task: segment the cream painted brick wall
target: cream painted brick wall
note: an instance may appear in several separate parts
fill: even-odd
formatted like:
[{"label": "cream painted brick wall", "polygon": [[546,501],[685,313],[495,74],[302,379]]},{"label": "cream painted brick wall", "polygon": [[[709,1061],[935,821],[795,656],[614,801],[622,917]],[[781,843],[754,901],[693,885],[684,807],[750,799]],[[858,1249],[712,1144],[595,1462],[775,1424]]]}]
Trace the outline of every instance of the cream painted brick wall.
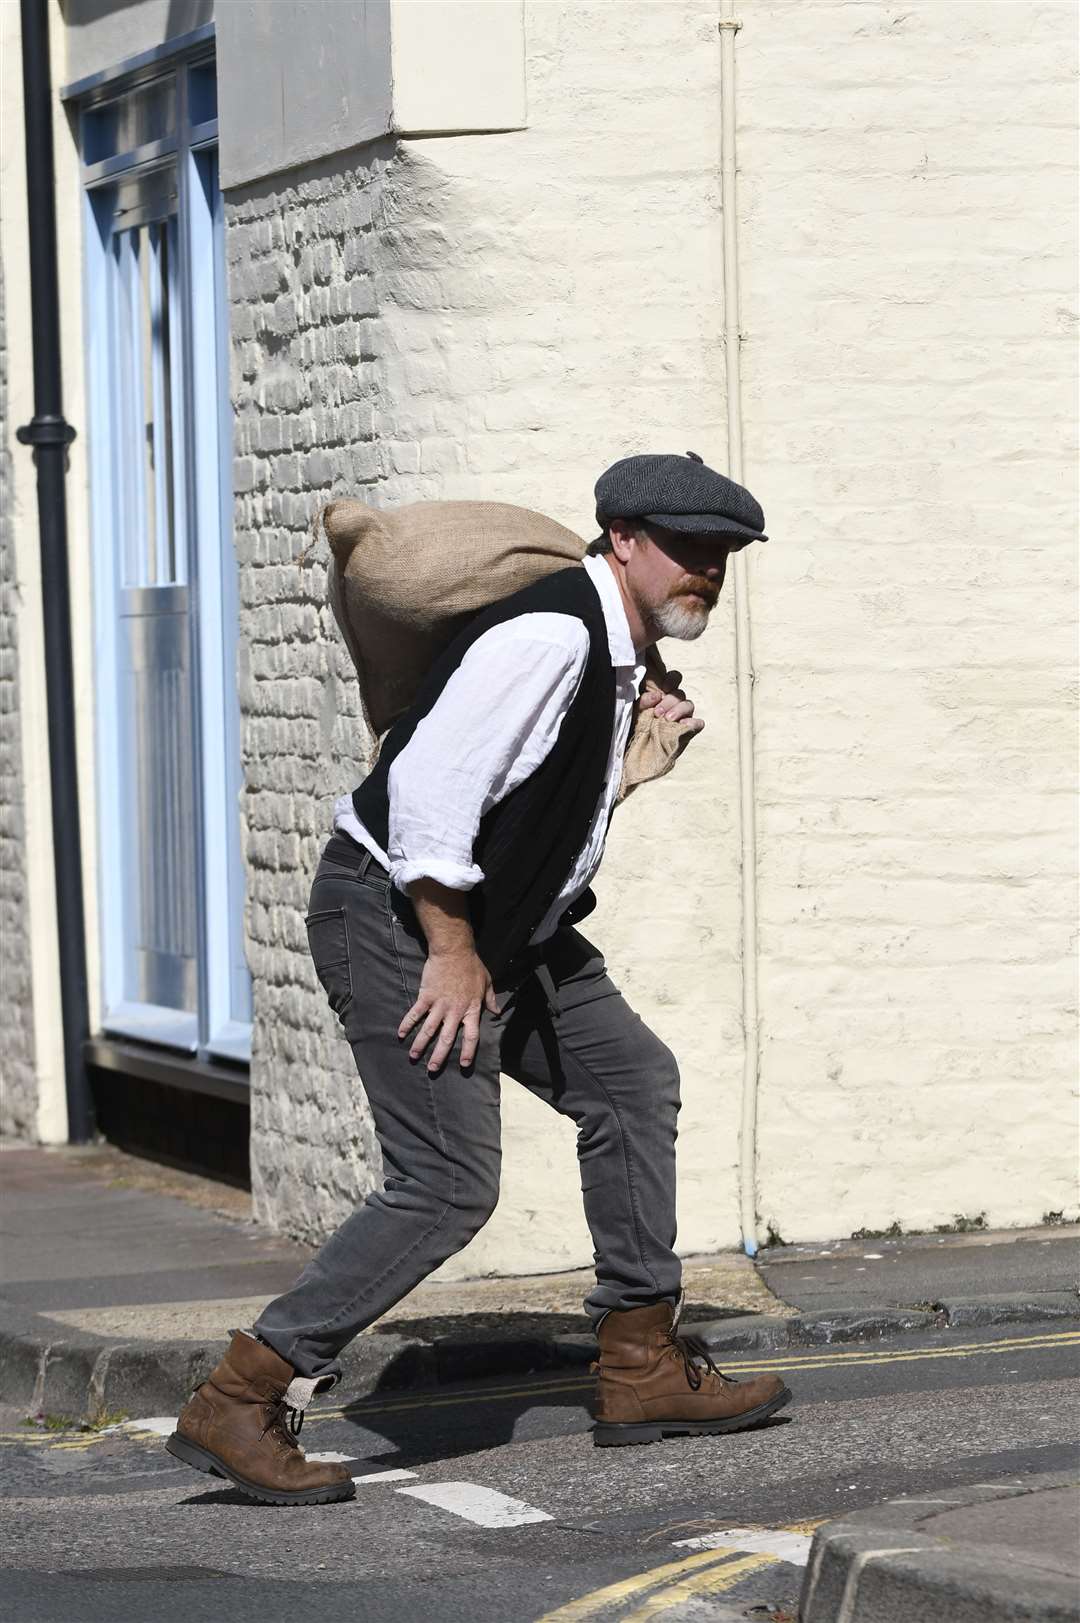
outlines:
[{"label": "cream painted brick wall", "polygon": [[992,1225],[1036,1222],[1047,1209],[1075,1208],[1074,545],[1072,529],[1074,378],[1071,332],[1076,220],[1070,158],[1072,9],[1062,4],[908,6],[762,1],[745,6],[738,43],[746,468],[770,518],[769,575],[754,575],[762,1028],[760,1208],[788,1240],[847,1233],[859,1226],[923,1226],[982,1211]]},{"label": "cream painted brick wall", "polygon": [[[761,935],[761,1216],[792,1238],[949,1220],[958,1210],[1016,1224],[1071,1203],[1075,1055],[1068,862],[1075,831],[1066,743],[1072,683],[1068,313],[1073,210],[1062,140],[1064,8],[913,7],[748,0],[738,41],[746,480],[765,505],[772,542],[743,555],[752,587]],[[361,734],[349,665],[323,603],[324,569],[294,564],[315,501],[365,489],[378,504],[473,495],[537,506],[588,535],[596,472],[629,450],[692,448],[725,465],[716,8],[676,3],[527,6],[529,130],[365,148],[228,197],[250,947],[256,989],[252,1151],[259,1214],[298,1234],[324,1234],[378,1178],[378,1155],[350,1056],[315,980],[303,934],[307,890],[335,797],[365,772],[372,742]],[[632,1004],[671,1046],[682,1064],[680,1248],[696,1251],[737,1243],[738,1104],[742,1066],[738,789],[731,581],[702,641],[664,647],[709,724],[673,776],[638,793],[616,816],[588,930]],[[506,1082],[504,1199],[491,1223],[445,1273],[530,1271],[588,1262],[571,1128]]]},{"label": "cream painted brick wall", "polygon": [[27,887],[18,672],[19,593],[12,528],[12,492],[7,380],[8,360],[3,269],[0,262],[0,950],[3,959],[0,980],[5,1011],[0,1048],[0,1134],[33,1139],[37,1134],[37,1083],[34,1067],[33,1005],[29,939],[30,925]]}]

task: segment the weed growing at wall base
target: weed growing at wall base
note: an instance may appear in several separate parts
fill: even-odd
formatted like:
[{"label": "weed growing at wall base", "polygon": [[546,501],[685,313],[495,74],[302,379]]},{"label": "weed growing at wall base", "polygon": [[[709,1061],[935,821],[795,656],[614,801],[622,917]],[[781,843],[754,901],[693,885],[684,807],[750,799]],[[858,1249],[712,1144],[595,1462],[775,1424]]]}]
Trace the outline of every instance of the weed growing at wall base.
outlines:
[{"label": "weed growing at wall base", "polygon": [[943,1234],[950,1233],[960,1234],[987,1229],[986,1213],[984,1211],[972,1216],[961,1214],[954,1214],[953,1223],[947,1224],[935,1225],[934,1232]]}]

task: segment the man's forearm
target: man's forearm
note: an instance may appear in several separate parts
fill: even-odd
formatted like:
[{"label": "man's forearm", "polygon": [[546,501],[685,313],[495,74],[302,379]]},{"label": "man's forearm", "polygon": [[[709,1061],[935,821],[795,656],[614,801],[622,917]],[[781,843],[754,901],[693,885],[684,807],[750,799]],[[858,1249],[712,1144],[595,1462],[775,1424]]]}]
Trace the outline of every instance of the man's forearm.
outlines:
[{"label": "man's forearm", "polygon": [[430,955],[439,957],[462,953],[476,953],[475,939],[468,913],[468,892],[448,887],[426,876],[413,881],[408,892],[427,942]]}]

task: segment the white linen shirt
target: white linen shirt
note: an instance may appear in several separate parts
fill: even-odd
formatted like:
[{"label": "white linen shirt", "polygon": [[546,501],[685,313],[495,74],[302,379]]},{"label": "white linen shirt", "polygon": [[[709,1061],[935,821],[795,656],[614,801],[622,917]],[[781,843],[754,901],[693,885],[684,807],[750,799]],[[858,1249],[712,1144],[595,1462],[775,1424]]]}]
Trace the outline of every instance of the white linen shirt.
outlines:
[{"label": "white linen shirt", "polygon": [[[344,794],[335,804],[334,825],[367,848],[389,872],[393,884],[406,895],[411,882],[425,875],[452,889],[467,890],[484,881],[484,872],[473,860],[473,846],[482,816],[536,770],[551,751],[580,683],[589,650],[589,631],[577,616],[555,612],[525,613],[494,626],[474,641],[428,714],[422,718],[389,770],[389,852],[384,852],[355,813],[351,794]],[[600,598],[616,680],[614,727],[605,781],[585,842],[558,895],[529,940],[535,944],[554,934],[562,912],[586,890],[601,863],[611,807],[620,783],[622,758],[646,666],[637,656],[618,588],[606,558],[586,556],[583,564]]]}]

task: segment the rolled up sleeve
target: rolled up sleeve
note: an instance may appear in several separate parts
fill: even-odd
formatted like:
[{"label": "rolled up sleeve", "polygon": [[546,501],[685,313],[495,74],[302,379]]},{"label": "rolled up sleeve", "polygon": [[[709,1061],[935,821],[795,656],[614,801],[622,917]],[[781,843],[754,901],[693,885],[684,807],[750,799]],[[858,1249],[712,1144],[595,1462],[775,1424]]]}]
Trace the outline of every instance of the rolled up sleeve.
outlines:
[{"label": "rolled up sleeve", "polygon": [[420,877],[429,877],[451,889],[468,890],[484,881],[484,870],[473,861],[473,848],[482,816],[540,765],[552,748],[581,679],[589,649],[588,631],[577,617],[538,612],[501,623],[478,638],[389,769],[389,854],[391,882],[403,893]]}]

